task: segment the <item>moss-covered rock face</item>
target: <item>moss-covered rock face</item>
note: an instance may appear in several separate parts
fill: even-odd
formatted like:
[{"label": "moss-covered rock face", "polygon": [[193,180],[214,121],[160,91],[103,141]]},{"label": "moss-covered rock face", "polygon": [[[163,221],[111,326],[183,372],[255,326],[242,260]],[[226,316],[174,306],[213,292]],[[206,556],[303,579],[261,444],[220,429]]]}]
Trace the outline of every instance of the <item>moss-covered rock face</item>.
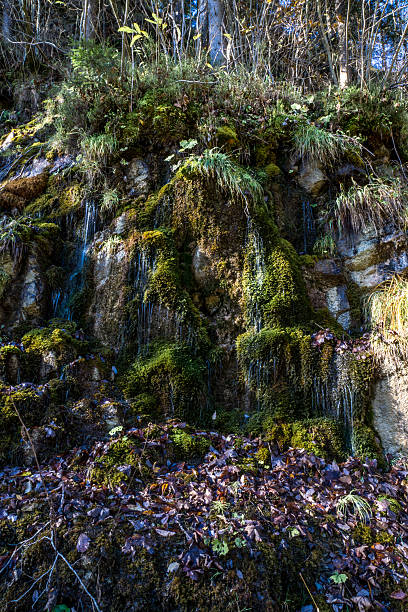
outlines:
[{"label": "moss-covered rock face", "polygon": [[[344,330],[360,333],[364,320],[362,301],[366,292],[354,275],[406,251],[401,239],[397,250],[385,245],[375,247],[375,258],[368,257],[363,238],[353,238],[360,252],[352,258],[336,232],[334,199],[339,192],[348,193],[356,176],[362,189],[372,180],[364,176],[364,148],[348,144],[358,131],[367,144],[375,140],[376,163],[383,163],[389,146],[370,135],[366,125],[376,103],[367,93],[367,108],[356,114],[357,92],[347,91],[339,111],[332,95],[300,106],[291,99],[261,103],[244,119],[232,102],[203,117],[203,95],[184,78],[162,87],[147,81],[134,95],[130,112],[127,96],[105,76],[106,61],[118,63],[117,52],[91,48],[74,52],[73,79],[61,86],[59,99],[47,102],[48,173],[7,182],[2,193],[18,198],[14,214],[1,238],[0,319],[6,330],[0,375],[7,385],[30,381],[47,384],[62,376],[75,378],[75,415],[85,406],[87,415],[97,386],[100,400],[117,375],[120,385],[110,387],[109,402],[123,402],[123,421],[130,425],[174,417],[193,423],[276,438],[277,446],[300,445],[324,455],[340,457],[344,450],[374,458],[382,454],[371,414],[372,388],[376,375],[369,347],[361,360],[352,343],[343,348]],[[301,172],[318,158],[323,153],[322,170],[330,184],[330,196],[312,198],[302,188]],[[92,78],[105,83],[102,97],[87,80],[79,94],[75,93],[83,59],[92,56]],[[395,125],[401,138],[403,119],[395,107],[385,113],[387,126]],[[312,336],[321,328],[330,328],[331,338],[319,345]],[[75,320],[76,331],[65,323],[49,324],[55,315]],[[35,132],[27,125],[21,146],[31,146]],[[345,298],[333,309],[333,292]],[[6,349],[23,338],[23,349]],[[65,166],[59,152],[69,153],[70,162]],[[211,88],[205,85],[205,95],[212,99]],[[320,118],[332,117],[324,128]],[[390,185],[400,179],[394,171]],[[94,420],[103,419],[97,407]]]},{"label": "moss-covered rock face", "polygon": [[[140,411],[140,415],[158,419],[166,417],[177,417],[195,423],[205,422],[208,416],[203,399],[205,395],[205,379],[206,367],[203,359],[195,355],[191,348],[185,345],[174,343],[157,343],[151,346],[147,355],[138,357],[121,379],[121,384],[124,390],[125,396],[132,404],[136,413]],[[142,412],[147,409],[147,414]]]}]

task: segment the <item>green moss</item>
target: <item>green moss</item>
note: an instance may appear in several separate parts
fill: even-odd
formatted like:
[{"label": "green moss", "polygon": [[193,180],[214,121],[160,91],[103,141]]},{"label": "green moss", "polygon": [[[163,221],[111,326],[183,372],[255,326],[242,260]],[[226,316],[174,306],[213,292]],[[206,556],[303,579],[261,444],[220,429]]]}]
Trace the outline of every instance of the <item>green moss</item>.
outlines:
[{"label": "green moss", "polygon": [[353,429],[352,442],[354,453],[357,457],[372,459],[376,459],[380,467],[385,467],[385,461],[380,442],[372,428],[364,423],[359,422],[354,424]]},{"label": "green moss", "polygon": [[210,444],[209,440],[196,434],[191,434],[186,430],[179,428],[174,428],[170,435],[170,437],[174,444],[175,457],[178,459],[185,460],[202,457],[207,453],[210,447]]},{"label": "green moss", "polygon": [[27,206],[24,211],[28,214],[39,214],[50,219],[57,219],[76,212],[81,208],[83,199],[83,187],[78,183],[68,183],[66,179],[60,175],[54,175],[49,178],[47,190]]},{"label": "green moss", "polygon": [[139,456],[136,452],[136,448],[134,442],[125,436],[111,444],[106,454],[96,459],[96,464],[92,471],[91,478],[94,482],[112,487],[128,480],[129,476],[129,472],[117,469],[120,467],[127,466],[131,468],[139,467],[140,463]]},{"label": "green moss", "polygon": [[278,444],[280,451],[290,447],[303,448],[308,452],[327,459],[345,460],[346,454],[344,433],[340,424],[333,419],[321,417],[288,423],[276,422],[270,425],[266,432],[266,439],[270,441]]},{"label": "green moss", "polygon": [[389,509],[397,515],[400,514],[400,513],[403,509],[402,505],[394,498],[388,495],[381,495],[378,497],[378,501],[386,501],[388,504]]},{"label": "green moss", "polygon": [[0,298],[3,297],[5,291],[7,287],[11,277],[10,276],[5,269],[0,267]]},{"label": "green moss", "polygon": [[264,170],[266,174],[269,179],[276,177],[282,174],[282,172],[280,168],[274,163],[272,162],[265,166]]},{"label": "green moss", "polygon": [[362,524],[364,523],[360,523],[353,529],[352,534],[353,540],[359,545],[364,545],[371,546],[375,544],[375,543],[379,543],[385,546],[393,546],[395,543],[395,537],[391,534],[386,531],[377,531],[368,525]]},{"label": "green moss", "polygon": [[292,427],[292,435],[290,444],[294,447],[303,448],[309,452],[321,457],[328,459],[344,460],[346,456],[344,438],[340,424],[332,419],[324,418],[316,418],[294,423]]},{"label": "green moss", "polygon": [[16,346],[12,345],[5,345],[0,348],[0,359],[3,361],[7,360],[7,358],[11,355],[22,355],[22,351]]},{"label": "green moss", "polygon": [[46,277],[48,285],[52,290],[61,289],[64,284],[66,276],[66,271],[62,267],[54,266],[50,266],[46,271]]},{"label": "green moss", "polygon": [[12,453],[16,450],[21,434],[21,423],[19,414],[27,428],[38,424],[41,419],[44,408],[44,399],[33,389],[10,388],[4,387],[0,393],[0,431],[2,432],[0,436],[0,462],[12,460]]},{"label": "green moss", "polygon": [[362,317],[362,299],[364,292],[357,284],[349,280],[347,284],[347,295],[350,305],[350,314],[354,325],[357,326],[361,325]]},{"label": "green moss", "polygon": [[61,352],[68,348],[79,350],[85,347],[82,343],[75,339],[66,329],[54,328],[51,326],[46,328],[36,328],[25,334],[22,339],[23,344],[27,353],[33,353],[31,352],[42,354],[46,352],[53,351]]},{"label": "green moss", "polygon": [[240,365],[249,386],[254,392],[263,410],[251,418],[248,425],[251,431],[256,431],[269,417],[282,419],[293,420],[302,416],[308,416],[307,400],[309,396],[312,382],[311,371],[313,363],[313,356],[310,343],[310,336],[306,334],[299,328],[266,327],[259,332],[247,332],[237,338],[237,352]]},{"label": "green moss", "polygon": [[262,143],[255,148],[255,159],[257,167],[264,167],[271,163],[276,163],[276,154],[283,131],[278,124],[269,127],[265,130],[259,131],[259,137]]},{"label": "green moss", "polygon": [[[168,343],[158,342],[151,346],[148,355],[139,357],[121,378],[120,383],[127,398],[132,400],[134,404],[140,402],[146,407],[145,399],[147,394],[156,400],[154,405],[155,417],[157,406],[160,416],[172,416],[187,420],[191,423],[204,423],[208,417],[208,410],[205,406],[204,377],[206,370],[204,361],[194,354],[193,350],[188,346],[176,343]],[[150,399],[149,404],[153,407],[153,403]]]},{"label": "green moss", "polygon": [[229,125],[224,125],[217,128],[216,133],[216,138],[218,146],[225,148],[227,150],[235,149],[239,146],[239,141],[238,136],[236,130],[233,126]]},{"label": "green moss", "polygon": [[135,417],[146,417],[151,419],[153,418],[155,419],[160,417],[160,407],[157,398],[153,395],[149,393],[141,393],[134,398],[131,402],[131,410],[129,415],[131,420]]}]

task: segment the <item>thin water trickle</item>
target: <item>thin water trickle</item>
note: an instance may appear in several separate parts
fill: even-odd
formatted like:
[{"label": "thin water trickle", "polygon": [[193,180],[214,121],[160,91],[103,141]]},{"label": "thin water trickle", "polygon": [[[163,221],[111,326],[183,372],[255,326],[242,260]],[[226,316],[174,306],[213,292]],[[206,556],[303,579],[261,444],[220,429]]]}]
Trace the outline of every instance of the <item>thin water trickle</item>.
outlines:
[{"label": "thin water trickle", "polygon": [[63,290],[58,290],[52,293],[52,298],[53,316],[57,316],[65,319],[72,320],[73,315],[70,303],[73,296],[82,288],[84,281],[84,270],[87,257],[87,252],[89,245],[96,234],[98,218],[98,211],[94,202],[90,201],[85,201],[84,219],[83,224],[75,238],[76,247],[73,255],[67,257],[66,267],[70,267],[72,271]]},{"label": "thin water trickle", "polygon": [[150,302],[145,302],[145,295],[150,275],[154,272],[156,265],[156,256],[144,250],[139,250],[134,260],[131,272],[133,276],[133,291],[132,298],[138,302],[136,328],[136,335],[138,350],[139,354],[147,350],[149,346],[150,342],[154,309],[154,304]]},{"label": "thin water trickle", "polygon": [[316,237],[315,220],[314,221],[313,209],[309,201],[303,201],[302,205],[303,227],[303,242],[304,254],[308,253],[314,242]]}]

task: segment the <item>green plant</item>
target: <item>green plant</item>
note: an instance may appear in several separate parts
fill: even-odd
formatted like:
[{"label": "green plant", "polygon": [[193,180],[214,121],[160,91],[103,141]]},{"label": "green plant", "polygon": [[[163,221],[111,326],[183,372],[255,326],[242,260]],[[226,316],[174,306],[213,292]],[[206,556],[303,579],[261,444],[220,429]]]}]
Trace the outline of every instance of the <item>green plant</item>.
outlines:
[{"label": "green plant", "polygon": [[116,142],[114,136],[108,133],[102,133],[100,134],[93,134],[91,135],[83,134],[81,138],[81,147],[83,158],[86,163],[101,163],[106,164],[108,157],[116,150]]},{"label": "green plant", "polygon": [[207,149],[200,155],[193,155],[188,158],[181,165],[178,171],[181,174],[196,174],[208,180],[215,180],[220,188],[230,193],[234,197],[242,201],[248,206],[249,199],[256,203],[261,201],[263,194],[263,189],[260,183],[250,171],[240,166],[227,154],[223,153],[216,149]]},{"label": "green plant", "polygon": [[363,187],[354,182],[348,191],[342,189],[335,201],[332,214],[340,232],[347,228],[357,233],[372,226],[378,231],[391,220],[395,226],[401,229],[406,228],[408,219],[407,212],[407,204],[408,190],[399,179],[385,180],[371,176],[368,183]]},{"label": "green plant", "polygon": [[336,573],[331,576],[330,575],[330,580],[331,580],[336,584],[343,584],[348,580],[348,576],[345,574],[341,574],[343,573],[336,572]]},{"label": "green plant", "polygon": [[119,195],[117,189],[113,188],[109,189],[108,187],[103,193],[100,205],[100,209],[103,214],[110,214],[114,212],[118,208],[119,202]]},{"label": "green plant", "polygon": [[216,500],[212,503],[211,508],[212,512],[217,515],[223,515],[225,512],[229,507],[229,503],[222,500]]},{"label": "green plant", "polygon": [[356,149],[360,146],[357,140],[352,140],[344,134],[340,132],[334,133],[318,127],[312,123],[302,123],[295,131],[293,135],[294,147],[296,155],[304,160],[312,162],[320,162],[326,165],[331,165],[344,154],[352,148]]},{"label": "green plant", "polygon": [[354,518],[364,522],[368,522],[373,514],[369,502],[360,496],[354,493],[354,489],[350,493],[340,498],[336,504],[337,513],[343,517],[351,516]]},{"label": "green plant", "polygon": [[331,257],[335,254],[337,249],[335,241],[332,235],[328,233],[325,233],[317,238],[313,247],[313,252],[317,255],[321,257],[327,257],[327,256]]},{"label": "green plant", "polygon": [[395,360],[408,358],[408,280],[396,275],[390,279],[378,286],[376,290],[371,293],[365,301],[365,314],[373,329],[372,340],[375,356],[381,360]]}]

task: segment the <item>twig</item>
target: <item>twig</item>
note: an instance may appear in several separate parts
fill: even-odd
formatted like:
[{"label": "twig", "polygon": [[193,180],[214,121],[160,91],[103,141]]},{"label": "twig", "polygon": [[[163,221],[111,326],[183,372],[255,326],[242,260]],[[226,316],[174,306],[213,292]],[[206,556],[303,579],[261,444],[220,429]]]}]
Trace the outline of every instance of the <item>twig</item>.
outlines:
[{"label": "twig", "polygon": [[305,581],[301,572],[299,572],[299,575],[307,590],[316,608],[317,612],[320,612],[320,610],[312,594]]}]

